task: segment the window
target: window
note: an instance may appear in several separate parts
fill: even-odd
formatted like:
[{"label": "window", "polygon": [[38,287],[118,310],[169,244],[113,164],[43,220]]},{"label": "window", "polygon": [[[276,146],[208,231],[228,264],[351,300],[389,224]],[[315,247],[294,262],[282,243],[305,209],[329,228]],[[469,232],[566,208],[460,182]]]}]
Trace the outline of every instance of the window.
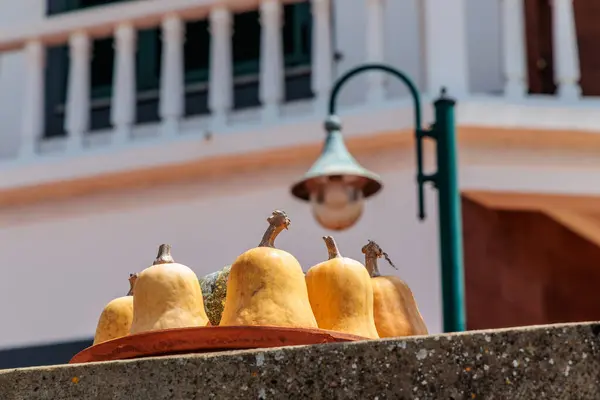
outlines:
[{"label": "window", "polygon": [[[306,1],[284,6],[284,23],[283,32],[286,102],[312,97],[310,86],[311,56],[311,23],[310,4]],[[239,109],[259,106],[259,87],[260,27],[258,10],[234,15],[234,33],[232,39],[234,86],[234,109]],[[184,47],[185,87],[185,116],[208,114],[208,93],[210,37],[207,20],[186,22],[186,39]],[[154,122],[159,120],[158,109],[162,43],[159,28],[138,31],[136,73],[137,100],[136,117],[137,123]],[[110,105],[112,88],[114,56],[113,38],[93,40],[91,63],[91,131],[110,128]],[[69,61],[69,51],[67,46],[47,48],[46,91],[46,137],[64,136],[64,112]],[[70,12],[128,0],[48,0],[48,15]]]}]

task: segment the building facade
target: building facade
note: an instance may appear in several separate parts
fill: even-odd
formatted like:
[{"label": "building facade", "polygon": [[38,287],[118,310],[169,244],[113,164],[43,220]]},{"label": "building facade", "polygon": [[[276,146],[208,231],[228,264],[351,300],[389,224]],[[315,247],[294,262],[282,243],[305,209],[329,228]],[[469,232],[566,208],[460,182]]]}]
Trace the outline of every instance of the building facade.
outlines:
[{"label": "building facade", "polygon": [[[0,182],[0,241],[4,255],[0,293],[0,315],[6,323],[0,334],[0,349],[49,344],[72,350],[93,334],[99,313],[110,299],[126,294],[128,274],[150,266],[159,243],[172,243],[175,259],[203,275],[231,263],[243,251],[258,244],[271,210],[284,209],[292,219],[291,230],[282,234],[277,244],[295,255],[306,270],[327,256],[321,237],[327,233],[314,222],[308,206],[292,198],[289,189],[317,157],[321,145],[329,91],[336,77],[362,62],[384,62],[407,72],[422,92],[426,121],[431,121],[431,103],[443,85],[457,101],[461,191],[463,196],[468,319],[470,328],[572,319],[572,312],[553,316],[544,312],[569,278],[569,247],[555,234],[552,249],[561,248],[564,261],[547,273],[548,257],[536,257],[536,273],[521,273],[533,264],[526,259],[508,256],[519,241],[505,239],[508,231],[528,232],[529,244],[519,255],[550,241],[538,224],[566,229],[583,246],[600,244],[599,196],[600,192],[600,87],[594,45],[600,34],[593,21],[600,11],[594,0],[323,0],[301,1],[267,0],[23,0],[0,5],[0,148],[2,175]],[[401,275],[411,286],[432,334],[441,330],[441,301],[435,191],[426,193],[427,221],[417,221],[412,105],[403,84],[376,72],[354,79],[341,93],[340,112],[349,148],[362,164],[383,176],[384,190],[368,202],[357,226],[335,235],[344,255],[362,260],[361,247],[369,239],[377,240],[401,269],[386,272]],[[506,310],[509,302],[535,304],[537,314],[521,317],[519,306],[500,322],[484,316]],[[503,242],[502,277],[491,261],[491,244]],[[577,287],[584,291],[586,272],[592,256],[580,259]],[[29,358],[41,351],[23,349],[28,364],[46,362]],[[426,146],[426,167],[433,171],[431,146]],[[542,282],[530,291],[532,279]],[[581,319],[599,313],[593,308]],[[518,220],[510,229],[501,224]]]}]

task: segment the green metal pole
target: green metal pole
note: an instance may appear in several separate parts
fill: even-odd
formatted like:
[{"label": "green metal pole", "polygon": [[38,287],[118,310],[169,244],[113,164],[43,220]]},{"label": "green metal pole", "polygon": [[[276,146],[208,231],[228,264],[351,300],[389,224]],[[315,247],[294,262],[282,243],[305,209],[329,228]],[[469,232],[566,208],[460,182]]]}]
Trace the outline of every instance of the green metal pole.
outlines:
[{"label": "green metal pole", "polygon": [[443,323],[445,332],[456,332],[466,330],[466,318],[464,304],[465,291],[464,286],[462,230],[460,195],[458,186],[457,149],[454,111],[455,101],[445,96],[445,90],[442,88],[442,96],[434,102],[435,112],[435,124],[432,132],[437,144],[437,172],[434,179],[438,192],[438,207],[443,305]]},{"label": "green metal pole", "polygon": [[[420,95],[414,82],[404,73],[390,66],[375,63],[362,65],[349,70],[336,81],[329,98],[329,115],[335,117],[337,96],[346,82],[354,76],[367,71],[378,70],[395,76],[405,83],[413,97],[415,122],[418,200],[418,216],[420,220],[425,220],[424,193],[424,185],[431,181],[437,186],[438,192],[440,247],[444,328],[445,332],[454,332],[467,330],[464,303],[464,285],[461,210],[457,176],[457,150],[454,114],[455,102],[445,96],[445,92],[443,88],[441,98],[434,102],[436,121],[432,130],[422,129],[421,124],[421,106]],[[423,169],[423,158],[422,143],[425,138],[435,139],[437,146],[437,157],[438,171],[432,175],[424,174]]]}]

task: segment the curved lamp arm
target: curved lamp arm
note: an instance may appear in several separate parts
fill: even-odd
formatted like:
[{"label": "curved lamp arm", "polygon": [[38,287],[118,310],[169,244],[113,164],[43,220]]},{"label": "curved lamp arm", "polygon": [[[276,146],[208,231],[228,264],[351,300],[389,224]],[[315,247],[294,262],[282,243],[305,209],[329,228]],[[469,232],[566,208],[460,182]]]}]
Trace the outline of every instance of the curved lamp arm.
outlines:
[{"label": "curved lamp arm", "polygon": [[421,122],[422,118],[421,105],[421,97],[413,81],[405,74],[401,71],[392,67],[382,64],[366,64],[353,68],[340,77],[334,85],[329,98],[329,115],[335,115],[337,99],[343,85],[354,76],[367,71],[371,71],[375,70],[385,72],[398,78],[408,87],[412,97],[414,106],[414,111],[416,146],[417,179],[418,191],[418,216],[420,220],[425,220],[424,193],[424,184],[431,179],[423,173],[423,159],[422,142],[427,133],[422,130]]}]

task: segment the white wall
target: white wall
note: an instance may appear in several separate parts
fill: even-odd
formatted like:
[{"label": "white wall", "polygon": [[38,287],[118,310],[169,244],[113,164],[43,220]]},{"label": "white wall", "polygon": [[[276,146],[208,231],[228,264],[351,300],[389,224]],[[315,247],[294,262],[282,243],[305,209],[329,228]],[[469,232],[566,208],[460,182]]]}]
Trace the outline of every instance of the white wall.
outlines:
[{"label": "white wall", "polygon": [[[231,262],[244,251],[257,245],[267,224],[266,219],[273,209],[284,209],[293,221],[290,230],[282,233],[276,244],[295,255],[305,270],[327,257],[321,237],[328,232],[316,225],[306,205],[292,198],[288,186],[304,172],[304,168],[286,170],[242,176],[224,181],[181,185],[147,191],[80,199],[6,211],[0,214],[3,261],[0,267],[0,315],[4,322],[0,334],[0,347],[79,338],[93,335],[99,313],[110,299],[126,294],[128,273],[140,271],[152,263],[159,243],[172,243],[174,259],[190,266],[199,276],[214,271]],[[381,173],[385,183],[385,190],[368,202],[363,219],[350,231],[334,234],[343,254],[362,261],[361,247],[370,239],[378,241],[401,270],[397,272],[382,262],[381,269],[388,274],[398,273],[412,286],[423,314],[432,333],[441,331],[441,321],[435,205],[428,201],[429,220],[420,224],[416,217],[416,196],[410,156],[400,164],[398,154],[360,161]]]},{"label": "white wall", "polygon": [[[385,13],[384,21],[385,43],[385,63],[399,68],[408,74],[420,88],[424,89],[424,77],[422,71],[423,65],[421,57],[420,19],[417,0],[406,1],[384,1]],[[365,31],[366,17],[365,8],[366,0],[333,0],[334,8],[334,31],[336,48],[343,56],[336,66],[338,76],[350,69],[366,61],[366,42]],[[358,104],[365,99],[366,77],[362,76],[354,79],[346,84],[340,96],[340,105]],[[389,97],[396,97],[409,93],[403,83],[394,78],[386,79],[388,85]]]},{"label": "white wall", "polygon": [[469,87],[472,93],[501,93],[504,82],[502,67],[501,37],[502,33],[500,0],[467,0],[467,29],[469,80]]}]

